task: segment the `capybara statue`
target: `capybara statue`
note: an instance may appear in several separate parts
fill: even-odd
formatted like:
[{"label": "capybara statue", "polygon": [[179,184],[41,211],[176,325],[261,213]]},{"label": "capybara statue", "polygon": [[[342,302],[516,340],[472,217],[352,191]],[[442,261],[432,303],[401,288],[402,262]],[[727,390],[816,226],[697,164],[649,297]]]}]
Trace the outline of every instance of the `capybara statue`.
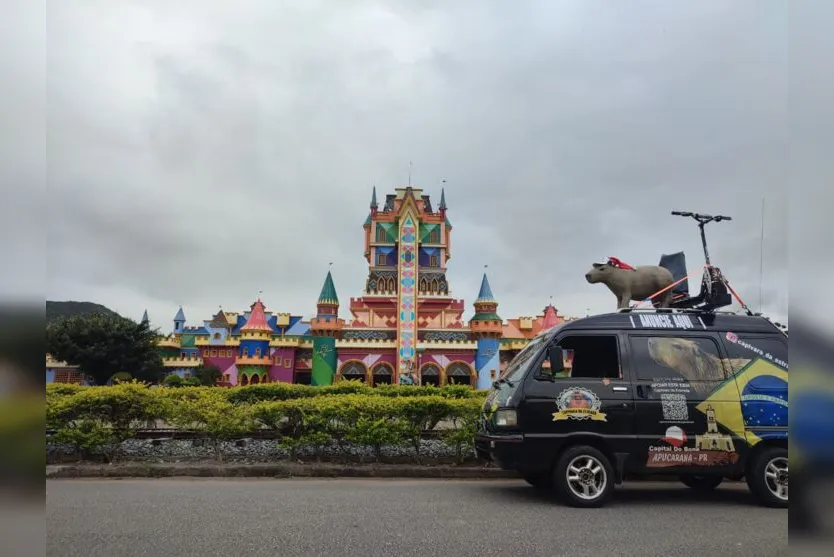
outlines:
[{"label": "capybara statue", "polygon": [[[590,284],[603,283],[614,293],[618,301],[618,309],[627,308],[631,300],[641,301],[656,293],[674,282],[674,277],[668,269],[660,266],[639,266],[633,269],[625,269],[617,267],[609,263],[594,263],[591,270],[584,276]],[[659,307],[668,308],[674,292],[670,289],[658,296],[660,300]],[[653,302],[656,306],[657,297]]]}]

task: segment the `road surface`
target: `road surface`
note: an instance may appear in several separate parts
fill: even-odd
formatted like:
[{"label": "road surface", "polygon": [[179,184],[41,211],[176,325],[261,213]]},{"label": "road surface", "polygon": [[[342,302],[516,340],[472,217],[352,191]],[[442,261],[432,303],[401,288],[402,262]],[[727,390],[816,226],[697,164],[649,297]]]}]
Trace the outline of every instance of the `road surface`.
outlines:
[{"label": "road surface", "polygon": [[706,556],[741,555],[772,556],[787,555],[787,511],[756,506],[744,484],[724,486],[710,495],[699,495],[675,483],[632,483],[620,488],[610,506],[593,510],[579,510],[557,505],[522,481],[315,479],[146,479],[137,480],[47,480],[47,555],[96,557],[230,556],[259,555],[275,557],[306,556],[491,556],[495,555],[556,556],[667,555]]}]

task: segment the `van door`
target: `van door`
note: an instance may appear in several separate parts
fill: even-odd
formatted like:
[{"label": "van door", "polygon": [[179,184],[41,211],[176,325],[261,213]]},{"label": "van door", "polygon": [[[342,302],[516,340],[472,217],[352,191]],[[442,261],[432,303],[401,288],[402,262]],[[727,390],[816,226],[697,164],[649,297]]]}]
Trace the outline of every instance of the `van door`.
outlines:
[{"label": "van door", "polygon": [[788,343],[784,335],[742,334],[728,331],[721,334],[728,355],[736,390],[730,392],[738,396],[739,408],[743,423],[737,423],[738,435],[744,436],[747,442],[751,447],[763,439],[788,440]]},{"label": "van door", "polygon": [[550,342],[561,346],[565,371],[555,377],[550,374],[551,364],[547,350],[543,350],[525,382],[523,398],[519,407],[519,421],[525,437],[525,445],[529,458],[550,464],[566,437],[578,434],[592,434],[606,440],[613,451],[619,452],[634,439],[634,400],[629,383],[623,372],[621,342],[616,333],[590,333],[566,331]]},{"label": "van door", "polygon": [[720,387],[727,384],[730,374],[721,353],[717,335],[709,332],[694,333],[653,331],[628,333],[628,344],[630,371],[634,379],[637,433],[645,471],[655,472],[696,473],[709,469],[726,474],[736,473],[741,465],[741,454],[747,447],[742,438],[723,417],[737,415],[738,396],[730,391],[722,391]]}]

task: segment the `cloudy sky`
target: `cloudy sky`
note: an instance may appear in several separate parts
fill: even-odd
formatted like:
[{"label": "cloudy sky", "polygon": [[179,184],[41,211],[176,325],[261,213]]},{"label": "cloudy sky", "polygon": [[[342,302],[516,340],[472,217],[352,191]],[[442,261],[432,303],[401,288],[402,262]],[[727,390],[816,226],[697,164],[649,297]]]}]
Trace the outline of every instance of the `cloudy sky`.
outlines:
[{"label": "cloudy sky", "polygon": [[762,310],[786,320],[788,307],[786,182],[788,177],[787,14],[786,2],[606,2],[589,0],[524,2],[442,1],[100,1],[51,3],[46,22],[47,284],[48,300],[94,300],[137,320],[147,307],[153,324],[167,331],[180,303],[192,325],[209,318],[217,309],[246,310],[260,291],[269,309],[310,316],[330,261],[345,318],[350,296],[361,296],[368,267],[363,258],[363,227],[373,184],[381,197],[408,182],[409,161],[413,161],[412,182],[438,201],[443,178],[454,232],[448,273],[453,293],[471,308],[485,264],[503,317],[539,314],[550,299],[566,315],[615,309],[615,298],[604,286],[586,284],[583,276],[592,262],[610,254],[633,264],[656,264],[662,252],[686,251],[690,272],[698,273],[703,260],[695,222],[669,215],[675,209],[732,215],[733,221],[708,226],[712,256],[750,306],[759,310],[761,210],[765,199]]}]

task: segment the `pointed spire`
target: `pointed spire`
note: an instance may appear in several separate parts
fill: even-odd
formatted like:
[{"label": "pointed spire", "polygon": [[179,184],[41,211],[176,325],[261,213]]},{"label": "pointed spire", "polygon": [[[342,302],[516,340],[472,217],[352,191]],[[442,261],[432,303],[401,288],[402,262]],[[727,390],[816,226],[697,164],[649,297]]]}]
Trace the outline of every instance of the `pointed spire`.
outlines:
[{"label": "pointed spire", "polygon": [[545,311],[541,331],[547,330],[557,325],[558,325],[558,321],[557,314],[555,307],[550,303],[545,309]]},{"label": "pointed spire", "polygon": [[267,323],[264,306],[259,297],[253,305],[252,303],[250,316],[247,321],[240,330],[243,331],[271,331],[272,329]]},{"label": "pointed spire", "polygon": [[145,309],[140,323],[149,323],[149,319],[147,309]]},{"label": "pointed spire", "polygon": [[373,187],[372,193],[372,197],[370,205],[370,208],[374,210],[378,209],[377,196],[375,185]]},{"label": "pointed spire", "polygon": [[339,305],[338,298],[330,270],[329,269],[318,300],[318,305]]},{"label": "pointed spire", "polygon": [[486,270],[483,275],[482,281],[479,292],[478,297],[474,303],[494,303],[495,301],[487,276]]},{"label": "pointed spire", "polygon": [[186,320],[182,306],[179,306],[178,312],[176,314],[174,318],[175,323],[176,322],[183,322]]},{"label": "pointed spire", "polygon": [[[445,194],[445,186],[441,191],[441,197],[440,202],[438,208],[441,211],[446,211],[447,207],[446,205]],[[445,180],[443,180],[443,183],[445,183]]]}]

